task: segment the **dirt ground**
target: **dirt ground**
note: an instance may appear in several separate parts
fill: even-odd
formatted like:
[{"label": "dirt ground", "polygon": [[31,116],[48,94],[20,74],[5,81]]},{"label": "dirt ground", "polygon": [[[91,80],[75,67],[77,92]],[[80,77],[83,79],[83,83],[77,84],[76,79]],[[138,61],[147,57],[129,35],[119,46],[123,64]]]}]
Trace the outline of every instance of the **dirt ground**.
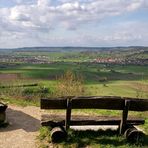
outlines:
[{"label": "dirt ground", "polygon": [[0,148],[36,148],[38,147],[36,141],[37,141],[36,139],[40,125],[40,118],[41,114],[40,109],[41,108],[32,106],[26,107],[21,107],[10,105],[9,104],[9,108],[7,110],[7,117],[10,125],[8,127],[4,128],[0,128]]},{"label": "dirt ground", "polygon": [[20,77],[20,74],[15,74],[9,73],[11,74],[2,74],[1,72],[0,76],[0,80],[14,80]]}]

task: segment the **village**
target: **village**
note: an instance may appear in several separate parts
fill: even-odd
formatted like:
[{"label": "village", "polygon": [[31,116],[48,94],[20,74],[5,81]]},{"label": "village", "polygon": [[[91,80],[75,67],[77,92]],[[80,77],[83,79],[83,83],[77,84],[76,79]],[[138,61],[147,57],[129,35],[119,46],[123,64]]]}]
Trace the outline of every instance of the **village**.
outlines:
[{"label": "village", "polygon": [[28,56],[23,56],[19,57],[12,55],[0,55],[0,63],[21,63],[36,64],[49,64],[50,62],[47,57],[43,56],[30,56],[26,57]]},{"label": "village", "polygon": [[97,63],[101,63],[102,64],[106,63],[111,64],[119,64],[123,65],[126,64],[141,65],[147,65],[148,63],[148,59],[127,59],[113,58],[98,58],[96,59],[95,59],[91,62]]},{"label": "village", "polygon": [[[49,64],[55,62],[57,62],[57,60],[59,57],[58,57],[55,59],[50,59],[49,57],[45,56],[23,56],[7,55],[0,55],[0,63],[18,63],[39,64]],[[127,59],[123,58],[116,58],[112,57],[108,58],[103,57],[99,58],[101,57],[97,58],[92,59],[94,58],[87,60],[82,60],[82,62],[92,63],[107,64],[115,64],[124,65],[128,64],[137,65],[148,65],[148,59],[128,58]],[[58,62],[67,62],[68,60],[67,61],[63,59],[60,58],[60,60],[58,60]],[[73,62],[72,60],[71,62]]]}]

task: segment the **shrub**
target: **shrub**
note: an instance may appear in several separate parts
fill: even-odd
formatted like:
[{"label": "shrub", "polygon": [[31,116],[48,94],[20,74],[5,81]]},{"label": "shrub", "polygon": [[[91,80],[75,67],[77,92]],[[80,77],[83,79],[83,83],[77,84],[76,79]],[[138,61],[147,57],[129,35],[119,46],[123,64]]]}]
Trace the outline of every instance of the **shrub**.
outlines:
[{"label": "shrub", "polygon": [[99,82],[107,82],[107,77],[101,77],[99,80]]},{"label": "shrub", "polygon": [[83,80],[82,76],[74,74],[72,71],[66,71],[64,75],[61,76],[58,80],[58,82],[56,90],[56,96],[79,96],[84,94],[84,91]]}]

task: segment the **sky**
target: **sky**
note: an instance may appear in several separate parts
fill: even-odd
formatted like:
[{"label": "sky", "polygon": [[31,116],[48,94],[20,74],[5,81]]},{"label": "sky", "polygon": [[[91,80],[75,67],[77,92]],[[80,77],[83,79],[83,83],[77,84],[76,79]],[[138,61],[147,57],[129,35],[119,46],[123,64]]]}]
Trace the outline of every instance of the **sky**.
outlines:
[{"label": "sky", "polygon": [[0,0],[0,48],[13,48],[22,47],[45,46],[91,46],[95,47],[110,46],[148,46],[148,0]]}]

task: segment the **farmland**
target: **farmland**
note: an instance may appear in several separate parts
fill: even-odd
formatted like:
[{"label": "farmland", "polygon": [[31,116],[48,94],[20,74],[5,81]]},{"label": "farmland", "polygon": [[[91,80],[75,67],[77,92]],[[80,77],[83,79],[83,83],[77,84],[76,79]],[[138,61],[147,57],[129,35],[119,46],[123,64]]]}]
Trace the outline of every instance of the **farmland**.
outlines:
[{"label": "farmland", "polygon": [[[123,96],[139,98],[148,98],[148,70],[147,68],[148,50],[146,47],[106,48],[76,48],[72,47],[58,48],[47,47],[43,48],[37,48],[32,48],[10,49],[1,49],[0,52],[1,59],[0,60],[0,98],[3,99],[8,98],[12,98],[11,101],[20,98],[22,98],[30,102],[34,101],[37,105],[40,97],[50,97],[54,96],[59,77],[61,77],[67,70],[72,71],[76,75],[82,77],[83,81],[84,89],[84,95],[99,95],[119,96]],[[118,59],[115,61],[112,59]],[[77,95],[83,95],[82,93]],[[100,59],[99,61],[96,59]]]},{"label": "farmland", "polygon": [[[8,68],[2,68],[0,72],[1,85],[5,85],[7,80],[10,82],[10,79],[20,81],[20,83],[42,83],[44,86],[49,87],[49,84],[53,84],[53,87],[56,80],[56,78],[63,74],[65,71],[69,70],[69,69],[75,73],[83,76],[85,86],[91,90],[93,96],[94,95],[123,95],[137,97],[136,94],[139,91],[143,96],[141,97],[147,97],[147,81],[148,77],[147,74],[148,72],[146,66],[123,66],[117,65],[107,66],[100,64],[93,64],[89,65],[88,63],[79,63],[81,64],[73,63],[53,63],[51,64],[41,64],[43,65],[38,64],[34,65],[35,64],[22,64],[15,66],[8,66]],[[1,83],[4,81],[6,82],[3,84]],[[106,84],[105,86],[103,85]]]},{"label": "farmland", "polygon": [[[39,99],[43,97],[47,97],[47,98],[55,96],[58,83],[59,83],[59,78],[63,75],[68,71],[70,71],[75,75],[82,78],[82,84],[84,88],[82,94],[75,94],[78,95],[101,96],[119,96],[139,98],[148,98],[148,68],[147,70],[148,62],[148,48],[144,47],[114,48],[109,49],[87,48],[72,48],[39,48],[7,49],[0,49],[0,100],[5,101],[3,102],[13,103],[21,105],[34,105],[39,106]],[[101,111],[91,110],[85,111],[84,109],[84,113],[89,114],[101,114],[105,115],[110,113],[106,111]],[[145,117],[147,113],[142,114],[136,113],[136,115]],[[142,127],[147,131],[147,117],[146,120],[146,124]],[[118,114],[118,112],[113,111],[112,114]],[[80,112],[78,110],[74,112],[77,114]]]},{"label": "farmland", "polygon": [[148,72],[147,68],[148,62],[147,63],[148,55],[148,49],[145,47],[107,48],[72,48],[68,47],[62,48],[53,48],[51,47],[37,48],[32,48],[10,49],[5,50],[1,48],[0,52],[1,59],[0,60],[0,75],[1,85],[4,85],[3,81],[5,81],[5,85],[7,85],[7,80],[11,83],[10,79],[14,79],[22,83],[38,83],[44,87],[54,87],[57,79],[68,70],[70,70],[76,74],[82,76],[84,80],[84,84],[88,92],[92,95],[116,95],[138,97],[147,97],[147,88]]}]

